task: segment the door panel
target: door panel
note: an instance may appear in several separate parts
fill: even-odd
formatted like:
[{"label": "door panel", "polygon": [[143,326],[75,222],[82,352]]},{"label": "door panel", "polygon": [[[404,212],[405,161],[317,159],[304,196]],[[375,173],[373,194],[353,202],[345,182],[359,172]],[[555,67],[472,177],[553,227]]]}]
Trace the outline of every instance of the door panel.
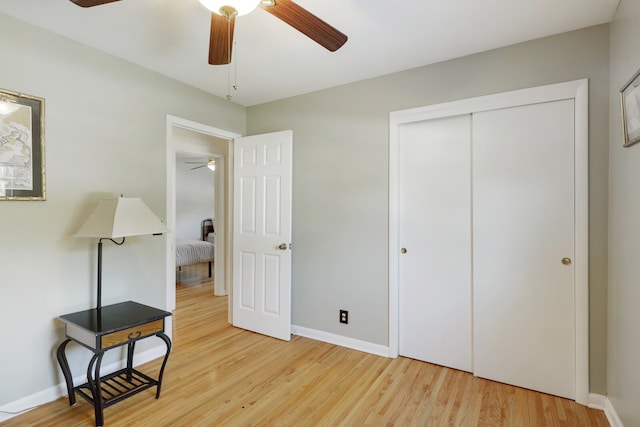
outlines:
[{"label": "door panel", "polygon": [[233,325],[285,340],[290,340],[291,306],[291,213],[292,131],[287,131],[235,139],[234,156],[236,162],[234,169],[234,236]]},{"label": "door panel", "polygon": [[249,176],[247,177],[241,177],[239,184],[241,194],[240,196],[241,200],[240,209],[240,226],[241,232],[245,235],[249,235],[251,234],[256,235],[256,214],[257,216],[256,208],[257,197],[256,190],[256,176]]},{"label": "door panel", "polygon": [[574,258],[574,110],[573,99],[477,113],[473,117],[473,181],[474,373],[479,376],[568,398],[575,398],[575,358],[574,265],[563,265],[562,258]]},{"label": "door panel", "polygon": [[399,353],[405,356],[471,372],[471,208],[470,115],[417,122],[400,126],[399,169],[399,243],[407,252],[399,256]]}]

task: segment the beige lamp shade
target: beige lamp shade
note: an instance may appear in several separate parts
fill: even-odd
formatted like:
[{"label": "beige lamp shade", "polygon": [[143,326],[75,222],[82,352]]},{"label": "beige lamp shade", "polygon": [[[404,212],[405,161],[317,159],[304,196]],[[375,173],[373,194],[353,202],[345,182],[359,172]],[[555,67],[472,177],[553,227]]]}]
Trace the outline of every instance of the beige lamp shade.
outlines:
[{"label": "beige lamp shade", "polygon": [[73,237],[104,238],[117,238],[131,236],[165,233],[169,231],[166,226],[140,198],[121,198],[103,199]]}]

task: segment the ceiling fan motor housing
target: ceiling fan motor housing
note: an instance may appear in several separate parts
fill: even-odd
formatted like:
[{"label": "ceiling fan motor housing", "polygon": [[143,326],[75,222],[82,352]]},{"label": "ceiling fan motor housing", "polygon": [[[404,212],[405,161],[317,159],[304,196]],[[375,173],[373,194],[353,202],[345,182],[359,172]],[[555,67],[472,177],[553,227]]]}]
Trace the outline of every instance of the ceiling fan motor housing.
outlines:
[{"label": "ceiling fan motor housing", "polygon": [[230,18],[245,15],[255,10],[260,3],[260,0],[199,0],[201,4],[211,11],[225,17]]}]

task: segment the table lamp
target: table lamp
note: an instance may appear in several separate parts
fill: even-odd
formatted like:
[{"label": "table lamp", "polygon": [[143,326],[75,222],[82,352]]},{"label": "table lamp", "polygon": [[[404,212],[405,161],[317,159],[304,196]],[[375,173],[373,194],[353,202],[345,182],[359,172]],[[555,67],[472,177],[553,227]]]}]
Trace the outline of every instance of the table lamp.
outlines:
[{"label": "table lamp", "polygon": [[[161,234],[169,231],[166,226],[140,198],[132,198],[118,197],[120,198],[103,199],[73,237],[90,238],[98,238],[97,296],[97,310],[102,308],[101,298],[102,294],[102,240],[107,239],[118,245],[122,245],[126,237],[131,236],[155,234]],[[121,242],[113,240],[122,238]]]}]

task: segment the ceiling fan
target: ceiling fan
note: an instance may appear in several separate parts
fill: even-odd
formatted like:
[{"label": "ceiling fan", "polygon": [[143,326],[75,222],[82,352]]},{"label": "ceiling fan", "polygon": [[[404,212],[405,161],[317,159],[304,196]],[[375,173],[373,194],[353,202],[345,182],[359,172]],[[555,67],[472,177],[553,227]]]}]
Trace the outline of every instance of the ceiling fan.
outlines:
[{"label": "ceiling fan", "polygon": [[199,166],[196,166],[189,169],[192,170],[199,169],[206,166],[210,169],[210,170],[215,171],[216,166],[215,161],[215,159],[211,158],[205,160],[201,161],[186,161],[183,163],[188,164],[195,164]]},{"label": "ceiling fan", "polygon": [[[209,65],[222,65],[231,63],[232,44],[235,21],[235,17],[250,13],[259,6],[263,9],[304,34],[330,51],[335,51],[347,42],[347,36],[311,13],[291,0],[198,0],[207,8],[212,11],[211,18],[209,56]],[[92,7],[120,0],[70,0],[81,7]]]}]

